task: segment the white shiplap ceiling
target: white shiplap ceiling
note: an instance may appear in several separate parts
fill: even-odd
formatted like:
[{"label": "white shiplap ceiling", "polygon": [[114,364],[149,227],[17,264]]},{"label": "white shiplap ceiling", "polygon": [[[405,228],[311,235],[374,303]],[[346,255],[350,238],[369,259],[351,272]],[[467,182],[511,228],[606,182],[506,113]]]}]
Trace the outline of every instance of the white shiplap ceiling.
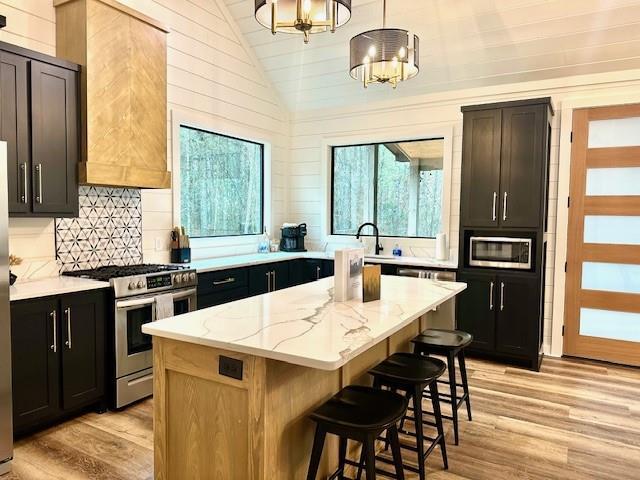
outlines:
[{"label": "white shiplap ceiling", "polygon": [[281,97],[291,111],[355,104],[397,96],[422,94],[439,91],[601,72],[640,68],[640,0],[387,0],[388,26],[410,29],[421,37],[421,74],[394,91],[388,86],[372,86],[366,90],[349,76],[349,39],[358,33],[381,25],[382,0],[353,0],[352,20],[334,34],[313,35],[310,44],[304,45],[301,36],[282,34],[274,36],[256,22],[253,15],[254,0],[225,0],[230,11]]}]

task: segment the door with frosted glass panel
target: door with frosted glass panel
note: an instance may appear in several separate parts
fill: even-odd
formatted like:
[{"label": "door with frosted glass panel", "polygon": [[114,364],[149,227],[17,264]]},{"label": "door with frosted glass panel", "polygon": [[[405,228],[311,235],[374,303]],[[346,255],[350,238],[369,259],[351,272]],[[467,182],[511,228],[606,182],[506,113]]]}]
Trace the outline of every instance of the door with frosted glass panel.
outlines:
[{"label": "door with frosted glass panel", "polygon": [[564,354],[640,366],[640,104],[608,107],[575,110],[573,117],[573,134],[570,195]]}]

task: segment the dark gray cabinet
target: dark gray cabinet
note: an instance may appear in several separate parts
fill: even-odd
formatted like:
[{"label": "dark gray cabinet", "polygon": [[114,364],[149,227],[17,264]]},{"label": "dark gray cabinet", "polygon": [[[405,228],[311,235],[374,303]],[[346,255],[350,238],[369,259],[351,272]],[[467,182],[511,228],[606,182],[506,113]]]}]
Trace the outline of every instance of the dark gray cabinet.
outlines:
[{"label": "dark gray cabinet", "polygon": [[248,285],[249,283],[248,268],[237,268],[233,269],[201,273],[198,276],[198,283],[197,292],[198,298],[197,303],[199,309],[206,308],[225,303],[245,298],[249,295]]},{"label": "dark gray cabinet", "polygon": [[0,50],[0,138],[7,142],[8,188],[9,212],[25,214],[31,210],[31,197],[30,193],[31,177],[30,173],[31,169],[29,138],[29,108],[28,75],[29,60],[24,57],[6,52]]},{"label": "dark gray cabinet", "polygon": [[465,187],[461,191],[462,217],[462,224],[471,227],[490,227],[498,225],[500,184],[500,157],[502,114],[500,109],[467,112],[464,116],[463,135],[463,180]]},{"label": "dark gray cabinet", "polygon": [[463,107],[464,116],[461,212],[461,223],[466,228],[482,228],[487,227],[536,229],[542,227],[546,207],[545,186],[548,159],[550,104],[548,99],[534,100],[484,106]]},{"label": "dark gray cabinet", "polygon": [[14,432],[19,434],[39,428],[81,408],[104,401],[105,388],[105,339],[106,293],[102,290],[65,295],[60,298],[32,299],[11,303],[12,384],[14,423]]},{"label": "dark gray cabinet", "polygon": [[80,294],[64,295],[60,301],[61,327],[62,387],[62,407],[66,410],[73,409],[94,402],[102,397],[105,392],[105,326],[106,306],[101,293],[84,292]]},{"label": "dark gray cabinet", "polygon": [[39,62],[31,61],[31,125],[33,205],[33,212],[37,214],[58,215],[73,215],[78,209],[77,169],[78,155],[77,73],[60,67]]},{"label": "dark gray cabinet", "polygon": [[37,299],[11,304],[12,383],[13,413],[14,432],[21,432],[29,427],[55,418],[60,413],[60,344],[59,340],[58,303],[56,299]]},{"label": "dark gray cabinet", "polygon": [[249,296],[258,295],[282,289],[291,286],[289,276],[289,267],[288,262],[278,262],[253,266],[249,268]]},{"label": "dark gray cabinet", "polygon": [[0,139],[7,142],[8,163],[9,213],[13,216],[67,217],[78,216],[77,174],[79,139],[78,66],[74,64],[15,46],[0,42]]},{"label": "dark gray cabinet", "polygon": [[471,348],[476,351],[489,353],[493,352],[523,358],[535,355],[535,340],[537,326],[541,316],[540,293],[538,280],[535,276],[503,275],[476,273],[467,273],[459,276],[459,281],[467,283],[467,289],[457,297],[457,327],[474,335],[474,340]]}]

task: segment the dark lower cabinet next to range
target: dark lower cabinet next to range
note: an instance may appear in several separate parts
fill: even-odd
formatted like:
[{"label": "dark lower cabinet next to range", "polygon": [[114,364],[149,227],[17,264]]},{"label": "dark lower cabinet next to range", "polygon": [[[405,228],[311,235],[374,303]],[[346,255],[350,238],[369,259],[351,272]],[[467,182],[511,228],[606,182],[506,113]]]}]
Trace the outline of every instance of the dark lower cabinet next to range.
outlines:
[{"label": "dark lower cabinet next to range", "polygon": [[541,287],[539,277],[534,275],[483,273],[461,273],[457,280],[467,283],[467,289],[457,297],[457,327],[474,335],[474,340],[469,349],[482,353],[496,354],[526,362],[533,368],[537,368],[537,358],[542,317]]},{"label": "dark lower cabinet next to range", "polygon": [[202,273],[198,274],[198,309],[205,308],[306,283],[332,276],[334,272],[334,260],[314,259],[294,259],[294,260],[275,262],[252,266]]},{"label": "dark lower cabinet next to range", "polygon": [[106,291],[99,290],[66,295],[58,298],[31,299],[11,303],[12,375],[14,431],[17,435],[31,431],[93,404],[99,404],[104,400],[105,388],[105,349]]}]

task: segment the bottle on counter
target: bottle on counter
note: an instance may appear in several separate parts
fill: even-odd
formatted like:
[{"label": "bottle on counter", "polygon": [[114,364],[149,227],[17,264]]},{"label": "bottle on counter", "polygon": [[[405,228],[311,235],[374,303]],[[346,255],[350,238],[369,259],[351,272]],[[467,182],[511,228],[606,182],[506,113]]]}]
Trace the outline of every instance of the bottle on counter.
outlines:
[{"label": "bottle on counter", "polygon": [[398,244],[397,243],[394,247],[392,252],[393,256],[397,256],[398,257],[402,256],[402,251]]},{"label": "bottle on counter", "polygon": [[270,239],[265,226],[264,228],[264,232],[262,236],[262,238],[258,246],[258,253],[269,253],[270,251]]}]

